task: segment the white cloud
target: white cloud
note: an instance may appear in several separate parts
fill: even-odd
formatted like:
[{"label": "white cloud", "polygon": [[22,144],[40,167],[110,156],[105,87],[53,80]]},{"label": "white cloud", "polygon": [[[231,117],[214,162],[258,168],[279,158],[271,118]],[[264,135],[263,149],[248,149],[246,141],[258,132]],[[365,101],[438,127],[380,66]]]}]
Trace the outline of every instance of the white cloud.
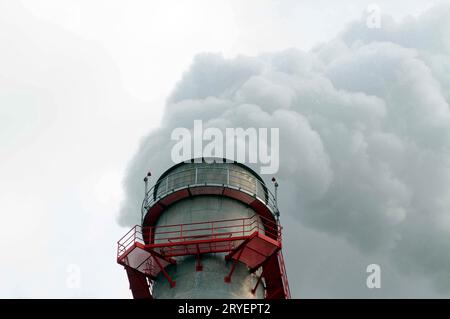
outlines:
[{"label": "white cloud", "polygon": [[[177,126],[192,127],[193,119],[201,119],[209,125],[239,127],[279,127],[281,136],[279,181],[292,187],[291,197],[284,197],[282,214],[301,221],[305,226],[335,236],[344,238],[366,256],[378,256],[392,271],[427,276],[439,291],[448,294],[450,261],[445,256],[450,248],[450,230],[447,217],[450,210],[450,114],[448,94],[448,50],[450,5],[442,5],[420,16],[398,23],[384,15],[382,29],[367,29],[364,18],[352,24],[334,40],[316,47],[307,53],[295,50],[257,56],[226,59],[219,55],[205,54],[197,56],[190,69],[183,77],[169,99],[162,127],[145,138],[138,153],[132,163],[126,180],[127,196],[120,221],[129,224],[139,198],[140,180],[149,166],[156,177],[167,167],[171,144],[170,131]],[[299,297],[301,288],[295,285],[294,292]],[[404,296],[418,295],[405,289]],[[288,254],[296,254],[296,249],[292,247]]]},{"label": "white cloud", "polygon": [[[363,161],[364,156],[388,163],[376,168],[379,175],[378,198],[384,198],[383,187],[392,192],[382,221],[394,229],[405,228],[403,245],[393,246],[404,253],[398,255],[398,263],[411,272],[426,272],[427,264],[410,262],[436,247],[448,227],[448,219],[445,213],[435,213],[421,237],[428,238],[421,255],[409,245],[421,220],[412,218],[404,203],[410,201],[418,210],[433,206],[433,211],[445,212],[447,201],[443,189],[446,185],[445,158],[436,150],[448,143],[441,133],[446,131],[445,121],[436,116],[421,119],[422,127],[403,126],[403,135],[380,126],[391,110],[384,96],[357,91],[358,77],[357,66],[349,88],[341,87],[340,73],[346,56],[382,56],[381,45],[369,50],[374,35],[359,36],[357,30],[310,52],[294,50],[258,56],[260,52],[296,47],[307,51],[319,41],[327,41],[349,21],[358,18],[368,5],[363,1],[226,1],[160,2],[136,1],[129,3],[111,0],[81,1],[66,0],[16,1],[0,0],[0,200],[2,248],[0,296],[8,297],[130,297],[125,272],[115,262],[115,242],[126,232],[115,221],[122,192],[119,181],[124,175],[126,165],[141,136],[153,129],[152,142],[143,146],[149,150],[137,155],[142,166],[131,166],[128,180],[136,182],[136,193],[127,195],[127,222],[140,220],[135,206],[142,201],[142,176],[150,168],[156,176],[169,161],[170,145],[166,143],[172,125],[185,125],[184,115],[210,118],[210,125],[259,123],[279,125],[287,120],[292,122],[291,132],[285,131],[285,138],[302,131],[294,145],[305,166],[295,166],[298,157],[284,157],[283,175],[296,175],[303,183],[290,186],[287,180],[281,185],[286,221],[290,197],[300,193],[304,202],[325,197],[342,170],[336,170],[334,157],[355,159],[366,165],[356,166],[358,174],[365,176],[372,163]],[[316,238],[321,242],[311,248],[286,243],[290,251],[286,257],[294,288],[303,296],[361,296],[365,292],[355,288],[359,264],[350,267],[345,261],[347,257],[373,263],[344,241],[336,243],[336,236],[320,234],[312,228],[304,227],[305,241]],[[421,34],[419,50],[410,42],[426,23],[432,31],[446,22],[430,18],[390,26],[383,35],[383,42],[396,42],[398,59],[405,59],[415,67],[411,71],[407,63],[402,70],[410,81],[402,88],[417,87],[415,97],[428,96],[427,100],[417,99],[410,117],[412,122],[426,112],[426,103],[436,104],[433,114],[446,114],[443,99],[450,98],[447,43]],[[396,1],[378,0],[383,12],[393,13],[397,22],[407,14],[416,15],[432,5],[431,1]],[[416,278],[410,283],[396,276],[386,295],[432,295],[426,284]],[[337,280],[337,271],[323,280],[316,265],[324,261],[313,253],[315,247],[331,255],[328,261],[337,262],[351,283]],[[163,115],[163,103],[197,52],[223,52],[223,58],[214,54],[201,56],[175,92]],[[80,266],[82,276],[81,289],[66,289],[67,267],[72,264]],[[414,197],[408,185],[419,185],[424,173],[423,166],[434,183],[421,185],[421,197]],[[359,235],[350,226],[337,224],[341,235],[355,241]],[[444,262],[436,256],[431,259],[437,276],[445,277]],[[301,217],[323,232],[329,226],[302,213]],[[344,150],[334,149],[326,136],[337,133]],[[433,145],[424,153],[425,143],[415,145],[421,138],[433,138]],[[406,157],[409,164],[402,176],[397,176]],[[292,213],[291,226],[296,228],[299,214]],[[426,229],[439,229],[436,236],[431,236]],[[305,269],[300,274],[290,270],[298,266]],[[296,108],[300,96],[303,100],[302,110]],[[350,43],[360,37],[359,47]],[[330,131],[317,129],[330,124]],[[387,256],[383,247],[377,256]],[[258,57],[237,57],[240,53]],[[367,240],[375,248],[380,244]],[[373,133],[368,137],[364,127]],[[342,285],[333,290],[336,281]],[[256,111],[248,118],[248,110]],[[295,258],[296,253],[307,258]],[[386,54],[386,62],[393,57]],[[338,56],[342,62],[333,62]]]}]

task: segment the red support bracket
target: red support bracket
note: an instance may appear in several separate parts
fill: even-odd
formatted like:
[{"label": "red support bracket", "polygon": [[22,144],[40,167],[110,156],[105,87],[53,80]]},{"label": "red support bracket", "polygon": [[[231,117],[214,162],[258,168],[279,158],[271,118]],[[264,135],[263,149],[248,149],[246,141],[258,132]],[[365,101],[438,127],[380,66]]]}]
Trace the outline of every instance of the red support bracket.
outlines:
[{"label": "red support bracket", "polygon": [[262,279],[264,274],[265,269],[263,266],[263,269],[259,277],[255,286],[251,291],[252,294],[254,295],[256,291],[256,290],[260,283]]},{"label": "red support bracket", "polygon": [[197,247],[196,262],[196,271],[199,272],[197,271],[202,271],[203,269],[203,265],[201,263],[201,257],[200,250],[198,244],[195,246]]},{"label": "red support bracket", "polygon": [[196,271],[198,272],[203,270],[203,265],[201,263],[201,257],[200,255],[196,255]]},{"label": "red support bracket", "polygon": [[176,282],[172,280],[168,273],[166,272],[164,268],[161,264],[158,258],[154,258],[155,261],[159,267],[165,278],[168,280],[171,287],[172,288],[174,288],[176,284]]},{"label": "red support bracket", "polygon": [[230,283],[231,281],[231,277],[235,269],[236,265],[238,262],[241,255],[244,250],[244,247],[242,247],[239,252],[237,258],[238,259],[233,260],[233,263],[230,272],[227,276],[224,277],[224,281],[227,283]]}]

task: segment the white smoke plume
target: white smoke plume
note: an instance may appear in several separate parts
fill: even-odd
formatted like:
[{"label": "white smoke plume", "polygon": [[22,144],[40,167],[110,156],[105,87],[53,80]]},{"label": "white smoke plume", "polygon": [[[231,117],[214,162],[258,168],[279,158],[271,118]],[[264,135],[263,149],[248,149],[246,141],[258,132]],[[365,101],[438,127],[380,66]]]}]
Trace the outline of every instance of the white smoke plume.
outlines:
[{"label": "white smoke plume", "polygon": [[122,208],[119,223],[128,225],[138,222],[143,192],[142,179],[149,168],[155,178],[170,166],[171,132],[176,127],[192,127],[194,119],[202,119],[209,127],[280,127],[280,169],[277,175],[281,185],[293,195],[281,197],[282,215],[300,221],[303,226],[344,239],[365,255],[383,255],[400,273],[421,275],[429,279],[439,293],[450,294],[450,5],[441,5],[418,17],[397,22],[383,15],[381,28],[368,29],[365,19],[353,23],[334,40],[320,45],[308,52],[292,49],[277,53],[227,59],[217,54],[201,54],[196,57],[190,69],[183,77],[168,100],[162,126],[144,138],[139,150],[131,162],[125,182],[127,196]]}]

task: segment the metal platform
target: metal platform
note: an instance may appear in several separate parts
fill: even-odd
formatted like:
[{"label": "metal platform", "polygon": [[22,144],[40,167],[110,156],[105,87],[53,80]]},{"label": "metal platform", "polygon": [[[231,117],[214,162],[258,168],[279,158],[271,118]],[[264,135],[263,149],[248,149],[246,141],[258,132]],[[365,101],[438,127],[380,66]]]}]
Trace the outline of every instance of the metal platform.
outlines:
[{"label": "metal platform", "polygon": [[279,213],[276,203],[275,197],[266,186],[263,181],[249,172],[241,170],[222,164],[222,166],[214,167],[197,167],[193,168],[189,166],[185,168],[181,167],[179,169],[161,177],[153,187],[147,190],[142,206],[141,217],[141,221],[144,226],[153,226],[165,208],[174,203],[183,199],[200,195],[217,195],[235,199],[248,205],[261,215],[269,220],[275,221]]},{"label": "metal platform", "polygon": [[201,255],[211,253],[226,253],[226,259],[233,261],[230,272],[224,279],[225,283],[231,281],[233,272],[237,261],[249,266],[250,272],[254,272],[262,267],[262,273],[258,281],[257,287],[264,278],[267,298],[290,298],[281,251],[281,226],[256,214],[249,218],[232,219],[183,224],[145,227],[137,226],[133,227],[118,243],[117,261],[131,272],[142,283],[143,278],[155,279],[158,274],[162,272],[173,288],[176,284],[165,270],[166,265],[177,263],[175,257],[192,255],[198,258],[197,271],[201,270]]}]

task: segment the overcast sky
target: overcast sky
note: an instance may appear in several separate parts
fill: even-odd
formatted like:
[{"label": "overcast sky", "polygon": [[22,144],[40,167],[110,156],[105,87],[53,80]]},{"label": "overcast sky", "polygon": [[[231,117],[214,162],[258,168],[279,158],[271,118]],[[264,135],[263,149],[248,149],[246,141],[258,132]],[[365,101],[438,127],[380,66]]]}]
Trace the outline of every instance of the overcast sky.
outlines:
[{"label": "overcast sky", "polygon": [[[444,278],[449,261],[438,254],[449,247],[443,243],[450,231],[447,214],[425,216],[426,210],[445,211],[450,205],[448,195],[439,193],[450,185],[448,175],[440,176],[440,168],[448,168],[448,123],[439,121],[447,118],[450,82],[448,76],[449,60],[449,26],[438,12],[450,13],[447,6],[422,15],[440,1],[376,1],[384,18],[380,34],[372,34],[360,26],[372,1],[182,1],[71,1],[67,0],[17,1],[0,0],[0,210],[2,218],[0,225],[0,297],[34,298],[38,297],[131,298],[125,272],[115,261],[116,241],[127,231],[132,220],[124,218],[123,208],[140,195],[130,196],[130,178],[143,168],[135,155],[148,134],[160,134],[173,123],[172,104],[191,98],[208,102],[200,92],[193,97],[188,85],[195,79],[211,87],[212,96],[236,103],[255,101],[252,85],[271,92],[270,82],[297,94],[304,92],[304,85],[313,85],[325,98],[321,112],[292,106],[292,110],[307,120],[299,120],[305,139],[293,139],[297,131],[285,133],[301,154],[312,158],[303,169],[295,169],[289,156],[280,175],[295,174],[309,185],[285,182],[281,200],[285,202],[285,256],[293,297],[449,297],[450,285]],[[218,66],[218,75],[257,63],[267,71],[240,88],[240,95],[227,96],[209,81],[196,75]],[[363,193],[348,212],[343,204],[359,191],[347,171],[335,163],[355,158],[355,174],[374,187],[377,196],[366,197]],[[383,287],[376,290],[367,290],[365,267],[373,262],[382,265]],[[408,94],[417,102],[406,127],[397,128],[401,116],[391,111],[390,105],[409,103]],[[339,131],[331,113],[348,128],[358,119],[374,134],[347,135]],[[358,145],[369,144],[370,164],[377,168],[375,181],[367,173],[364,161],[358,161]],[[327,128],[345,143],[355,142],[355,150],[333,151],[333,139],[327,139]],[[437,169],[427,171],[435,183],[421,187],[417,186],[422,177],[417,171],[423,164]],[[401,158],[422,158],[403,171],[398,165],[398,148],[408,150]],[[273,73],[296,73],[300,84],[293,87]],[[315,214],[297,214],[292,203],[302,193],[302,206]],[[363,206],[371,207],[375,217],[353,218]],[[80,286],[71,287],[70,275],[80,270]],[[279,112],[270,124],[282,125],[288,115]],[[336,115],[332,112],[334,99],[348,111]],[[394,74],[377,71],[391,69],[400,60],[404,68]],[[388,80],[396,89],[387,93],[384,87]],[[371,77],[362,76],[360,70],[369,67]],[[415,251],[410,244],[419,242],[423,250]],[[305,96],[303,102],[316,101],[315,97]],[[432,256],[422,254],[424,250],[437,252]],[[426,194],[414,201],[415,192]],[[238,55],[249,56],[248,60],[240,61]],[[388,145],[387,153],[376,149]],[[160,149],[150,148],[151,157]],[[163,170],[162,164],[155,162],[155,168]],[[381,62],[368,65],[370,58]],[[386,200],[387,207],[375,203]],[[129,210],[126,216],[140,213]],[[169,95],[172,103],[165,109]]]}]

